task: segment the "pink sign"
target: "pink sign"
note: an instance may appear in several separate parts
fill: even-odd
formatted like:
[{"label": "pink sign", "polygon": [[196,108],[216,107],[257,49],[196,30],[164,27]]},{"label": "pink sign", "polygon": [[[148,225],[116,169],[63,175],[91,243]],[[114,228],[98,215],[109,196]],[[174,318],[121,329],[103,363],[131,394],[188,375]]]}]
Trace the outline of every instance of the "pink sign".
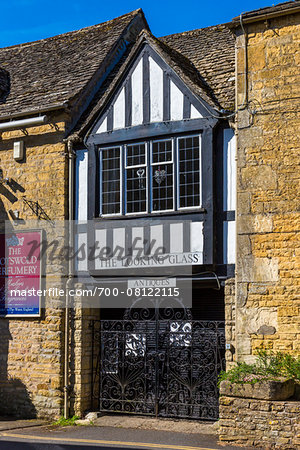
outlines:
[{"label": "pink sign", "polygon": [[20,232],[0,235],[0,315],[11,316],[38,316],[40,313],[41,285],[40,287],[41,273],[40,246],[41,242],[41,231]]}]

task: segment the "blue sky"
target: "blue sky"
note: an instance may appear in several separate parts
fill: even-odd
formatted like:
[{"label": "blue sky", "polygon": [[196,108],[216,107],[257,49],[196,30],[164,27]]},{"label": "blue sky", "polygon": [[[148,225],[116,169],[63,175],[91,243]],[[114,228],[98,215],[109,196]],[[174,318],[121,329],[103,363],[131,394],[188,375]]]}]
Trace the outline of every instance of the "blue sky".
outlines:
[{"label": "blue sky", "polygon": [[243,12],[272,5],[272,0],[251,0],[235,1],[216,0],[212,1],[194,0],[101,0],[50,0],[1,0],[1,16],[0,47],[31,41],[78,29],[106,21],[140,7],[144,10],[150,28],[154,35],[158,36],[195,29],[226,22]]}]

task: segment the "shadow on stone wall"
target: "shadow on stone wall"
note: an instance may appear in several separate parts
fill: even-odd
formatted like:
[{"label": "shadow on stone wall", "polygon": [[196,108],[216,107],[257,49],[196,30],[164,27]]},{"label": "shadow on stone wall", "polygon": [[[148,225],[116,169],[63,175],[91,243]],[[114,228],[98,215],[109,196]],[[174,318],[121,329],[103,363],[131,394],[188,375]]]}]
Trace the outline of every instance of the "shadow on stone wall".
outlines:
[{"label": "shadow on stone wall", "polygon": [[[36,418],[36,410],[32,402],[28,391],[25,385],[20,379],[9,377],[8,372],[8,361],[9,343],[12,338],[9,328],[9,319],[1,318],[0,321],[0,334],[1,338],[0,345],[0,415],[12,416],[22,418]],[[13,355],[19,359],[19,355]],[[13,364],[11,362],[12,367],[13,369]]]}]

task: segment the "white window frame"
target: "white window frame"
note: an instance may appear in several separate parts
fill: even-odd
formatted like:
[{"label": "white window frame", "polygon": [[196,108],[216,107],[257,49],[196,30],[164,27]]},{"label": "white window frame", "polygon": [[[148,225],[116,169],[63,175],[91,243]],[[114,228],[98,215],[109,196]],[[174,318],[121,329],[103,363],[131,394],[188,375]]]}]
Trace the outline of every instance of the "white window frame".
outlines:
[{"label": "white window frame", "polygon": [[[99,182],[100,186],[100,216],[105,218],[114,217],[130,216],[153,215],[164,213],[187,211],[192,211],[197,210],[202,207],[203,200],[202,197],[202,143],[201,134],[197,133],[185,134],[180,136],[150,139],[140,141],[132,143],[124,143],[117,145],[111,145],[99,148],[100,172]],[[199,205],[194,206],[180,207],[179,162],[179,140],[186,138],[195,138],[196,136],[199,141]],[[102,172],[103,162],[103,157],[102,152],[105,150],[115,149],[118,148],[120,153],[120,212],[112,214],[103,214],[103,193],[102,186],[103,176]],[[166,164],[172,164],[173,186],[173,208],[161,210],[153,211],[152,179],[153,175],[153,167]],[[127,212],[127,198],[126,185],[127,169],[139,168],[140,167],[145,167],[146,177],[146,206],[145,211],[133,212],[131,213]],[[158,142],[163,142],[166,141],[171,141],[172,147],[172,159],[169,161],[153,162],[153,143]],[[127,166],[127,146],[145,144],[145,164]]]},{"label": "white window frame", "polygon": [[[123,196],[123,146],[121,145],[114,145],[116,146],[112,146],[104,147],[99,149],[100,155],[100,177],[99,181],[100,185],[100,213],[101,217],[120,217],[124,215],[123,208],[123,200],[122,202]],[[102,183],[103,179],[102,175],[103,159],[103,155],[102,153],[104,150],[115,149],[119,147],[120,155],[120,212],[118,213],[108,214],[104,214],[103,211],[103,196]]]},{"label": "white window frame", "polygon": [[[129,216],[133,216],[144,215],[148,213],[149,213],[149,203],[148,194],[149,190],[148,179],[148,152],[149,142],[145,141],[141,141],[131,144],[125,144],[124,147],[124,202],[122,198],[122,202],[124,205],[124,215]],[[146,179],[146,206],[145,211],[134,212],[130,213],[127,212],[127,191],[126,187],[127,175],[126,169],[140,168],[141,167],[145,167]],[[145,144],[145,164],[131,166],[127,166],[127,147],[133,145],[139,145],[141,144]]]},{"label": "white window frame", "polygon": [[[158,214],[166,212],[175,212],[176,210],[175,186],[176,181],[175,172],[174,143],[174,138],[170,137],[169,138],[155,139],[150,140],[150,153],[149,178],[152,182],[153,168],[153,167],[165,164],[172,164],[173,186],[173,208],[169,209],[154,211],[153,210],[153,200],[152,191],[151,189],[150,203],[149,201],[150,209],[150,213],[153,214]],[[164,142],[167,141],[171,141],[172,147],[172,160],[170,161],[164,161],[156,163],[153,163],[152,155],[153,155],[152,149],[153,145],[153,143],[158,142]]]}]

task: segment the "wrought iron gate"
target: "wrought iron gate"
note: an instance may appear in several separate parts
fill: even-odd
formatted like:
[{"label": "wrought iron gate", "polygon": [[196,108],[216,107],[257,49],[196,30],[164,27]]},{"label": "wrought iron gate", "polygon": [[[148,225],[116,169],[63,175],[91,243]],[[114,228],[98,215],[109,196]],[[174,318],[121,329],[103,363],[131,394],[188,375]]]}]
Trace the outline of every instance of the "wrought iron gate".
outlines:
[{"label": "wrought iron gate", "polygon": [[225,366],[225,343],[224,322],[192,320],[190,312],[179,310],[151,310],[138,309],[128,311],[121,320],[100,320],[99,384],[100,402],[100,411],[104,411],[153,415],[167,417],[213,419],[218,418],[218,400],[217,375]]}]

